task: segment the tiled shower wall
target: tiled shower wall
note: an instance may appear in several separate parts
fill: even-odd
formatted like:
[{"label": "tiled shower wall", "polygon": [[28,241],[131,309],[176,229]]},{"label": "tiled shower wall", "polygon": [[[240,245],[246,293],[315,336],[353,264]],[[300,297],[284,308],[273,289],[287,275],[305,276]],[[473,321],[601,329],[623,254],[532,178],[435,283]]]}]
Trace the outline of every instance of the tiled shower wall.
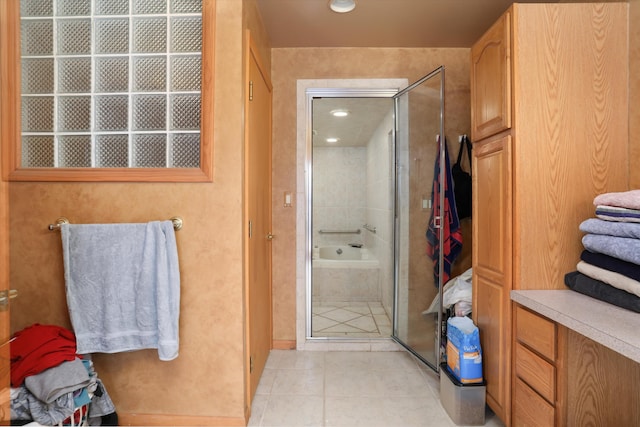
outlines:
[{"label": "tiled shower wall", "polygon": [[381,301],[388,314],[393,313],[393,267],[394,263],[393,240],[394,193],[393,184],[394,167],[393,162],[393,113],[390,106],[389,114],[385,117],[369,142],[367,150],[367,176],[366,193],[367,197],[366,212],[366,223],[376,228],[376,233],[364,230],[364,241],[379,261],[380,268],[379,275],[381,295]]},{"label": "tiled shower wall", "polygon": [[367,173],[366,164],[367,149],[363,147],[314,147],[313,152],[313,245],[323,246],[330,245],[345,245],[349,243],[362,243],[363,234],[350,233],[346,234],[325,234],[318,231],[323,230],[346,231],[361,229],[365,222]]}]

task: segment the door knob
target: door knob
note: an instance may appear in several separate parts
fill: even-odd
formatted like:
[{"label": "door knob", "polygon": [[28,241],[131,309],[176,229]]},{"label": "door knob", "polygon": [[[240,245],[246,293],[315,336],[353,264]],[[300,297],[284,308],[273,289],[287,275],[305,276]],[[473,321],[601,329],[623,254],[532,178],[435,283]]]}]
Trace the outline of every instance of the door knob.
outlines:
[{"label": "door knob", "polygon": [[268,241],[269,240],[274,240],[272,239],[276,236],[271,233],[268,233],[266,237]]}]

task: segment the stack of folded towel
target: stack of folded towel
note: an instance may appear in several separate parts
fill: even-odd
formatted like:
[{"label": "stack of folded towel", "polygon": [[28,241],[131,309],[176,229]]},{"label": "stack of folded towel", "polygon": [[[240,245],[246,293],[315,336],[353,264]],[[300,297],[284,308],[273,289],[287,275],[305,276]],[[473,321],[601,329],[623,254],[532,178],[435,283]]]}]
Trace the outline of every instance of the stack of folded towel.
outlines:
[{"label": "stack of folded towel", "polygon": [[640,313],[640,189],[625,192],[600,194],[594,200],[596,218],[590,218],[581,223],[580,230],[586,233],[582,240],[585,249],[577,266],[577,271],[569,273],[565,276],[565,284],[573,290],[595,298]]}]

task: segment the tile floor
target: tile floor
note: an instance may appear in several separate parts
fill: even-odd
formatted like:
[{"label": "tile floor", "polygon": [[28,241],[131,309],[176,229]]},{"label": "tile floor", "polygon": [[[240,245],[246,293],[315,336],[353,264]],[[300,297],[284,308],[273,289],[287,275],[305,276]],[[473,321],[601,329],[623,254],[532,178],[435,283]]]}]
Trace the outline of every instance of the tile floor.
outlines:
[{"label": "tile floor", "polygon": [[317,337],[337,337],[370,338],[390,337],[391,333],[391,322],[385,310],[380,302],[314,302],[312,309],[312,336]]},{"label": "tile floor", "polygon": [[[395,426],[456,427],[442,407],[439,398],[439,380],[437,375],[406,351],[384,352],[272,350],[269,357],[252,404],[252,414],[248,426],[290,427],[296,426],[338,426],[359,427]],[[503,425],[488,409],[485,421],[486,426],[498,427]]]}]

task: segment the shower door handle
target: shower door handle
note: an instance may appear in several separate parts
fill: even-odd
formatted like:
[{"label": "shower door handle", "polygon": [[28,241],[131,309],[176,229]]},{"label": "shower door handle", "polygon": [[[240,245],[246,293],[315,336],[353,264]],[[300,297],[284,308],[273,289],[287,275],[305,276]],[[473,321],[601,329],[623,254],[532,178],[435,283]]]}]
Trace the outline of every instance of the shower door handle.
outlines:
[{"label": "shower door handle", "polygon": [[268,233],[266,237],[266,239],[270,241],[274,239],[273,238],[276,236],[274,234],[270,233]]}]

